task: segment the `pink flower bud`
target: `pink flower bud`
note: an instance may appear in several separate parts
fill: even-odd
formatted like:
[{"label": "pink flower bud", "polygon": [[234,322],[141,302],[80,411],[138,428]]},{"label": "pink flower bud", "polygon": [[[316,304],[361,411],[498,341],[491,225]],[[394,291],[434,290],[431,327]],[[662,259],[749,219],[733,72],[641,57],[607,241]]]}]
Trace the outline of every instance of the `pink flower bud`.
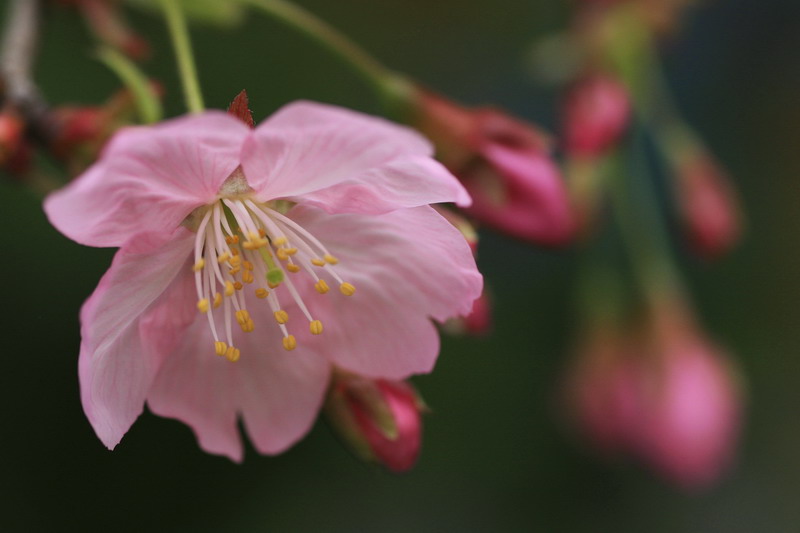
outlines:
[{"label": "pink flower bud", "polygon": [[741,223],[737,197],[733,186],[719,165],[706,152],[698,152],[686,157],[678,163],[678,198],[688,240],[691,247],[696,254],[707,259],[713,259],[729,251],[739,239],[741,232]]},{"label": "pink flower bud", "polygon": [[545,136],[533,126],[495,109],[485,108],[469,110],[434,94],[420,89],[417,101],[417,115],[413,124],[435,142],[439,159],[459,178],[472,196],[473,204],[465,212],[484,224],[516,238],[541,244],[558,245],[569,241],[573,234],[573,222],[566,188],[557,167],[550,157],[548,143]]},{"label": "pink flower bud", "polygon": [[626,88],[612,77],[598,74],[587,76],[578,81],[568,92],[563,107],[563,127],[565,151],[572,157],[581,158],[595,158],[603,155],[617,143],[628,128],[631,113],[629,96]]},{"label": "pink flower bud", "polygon": [[626,333],[599,329],[589,337],[570,376],[568,391],[576,421],[590,442],[604,453],[627,454],[641,461],[665,478],[687,489],[700,489],[709,486],[722,475],[733,459],[741,420],[741,396],[732,372],[732,362],[685,319],[669,310],[645,328]]},{"label": "pink flower bud", "polygon": [[25,143],[24,135],[25,125],[23,121],[14,113],[9,111],[5,111],[0,114],[0,165],[4,166],[10,163],[22,148]]},{"label": "pink flower bud", "polygon": [[326,403],[326,413],[336,429],[359,457],[366,461],[379,463],[394,472],[403,472],[412,468],[419,456],[422,430],[421,415],[423,405],[414,388],[406,382],[372,379],[351,375],[340,374],[335,376]]}]

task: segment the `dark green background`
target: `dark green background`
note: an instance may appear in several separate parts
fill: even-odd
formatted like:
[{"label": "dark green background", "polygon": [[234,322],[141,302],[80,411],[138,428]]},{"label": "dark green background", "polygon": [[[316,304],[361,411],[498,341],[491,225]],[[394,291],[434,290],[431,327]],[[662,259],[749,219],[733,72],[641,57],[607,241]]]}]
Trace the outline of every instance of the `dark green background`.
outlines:
[{"label": "dark green background", "polygon": [[[563,428],[555,399],[556,385],[572,340],[571,295],[577,256],[571,251],[543,252],[485,233],[479,263],[496,291],[496,334],[484,340],[446,339],[436,372],[415,380],[434,412],[426,418],[425,447],[416,470],[399,477],[360,465],[341,446],[325,424],[319,424],[305,440],[281,457],[262,457],[249,449],[243,466],[200,452],[187,426],[145,413],[112,454],[98,441],[80,409],[77,377],[78,309],[111,260],[112,250],[87,249],[65,239],[46,223],[37,196],[5,181],[0,184],[3,363],[0,379],[0,530],[14,531],[332,531],[795,532],[800,528],[800,369],[797,303],[800,299],[799,209],[800,133],[800,4],[794,0],[719,0],[694,10],[681,37],[665,47],[669,79],[688,118],[702,133],[740,185],[749,220],[747,240],[728,260],[710,267],[686,260],[686,272],[708,331],[738,357],[749,379],[749,419],[738,468],[712,492],[689,497],[630,465],[608,466],[595,461]],[[567,6],[554,0],[306,0],[301,3],[347,32],[388,64],[468,103],[496,102],[527,118],[553,126],[553,92],[534,85],[525,70],[526,52],[535,37],[564,24]],[[288,100],[308,97],[378,113],[377,103],[361,83],[327,53],[268,20],[253,15],[241,29],[226,32],[207,27],[193,31],[207,105],[222,107],[242,88],[248,88],[257,121]],[[93,45],[77,16],[59,9],[48,16],[37,76],[48,99],[56,104],[99,102],[118,85],[113,76],[88,57]],[[179,87],[161,20],[131,12],[131,22],[150,39],[157,53],[146,69],[166,84],[169,115],[182,113]]]}]

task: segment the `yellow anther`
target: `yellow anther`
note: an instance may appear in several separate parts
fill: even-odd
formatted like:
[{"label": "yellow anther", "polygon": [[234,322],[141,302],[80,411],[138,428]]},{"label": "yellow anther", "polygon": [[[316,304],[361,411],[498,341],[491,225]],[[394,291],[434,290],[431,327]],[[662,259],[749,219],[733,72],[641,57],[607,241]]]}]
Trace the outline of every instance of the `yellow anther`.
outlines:
[{"label": "yellow anther", "polygon": [[282,246],[288,242],[286,238],[284,237],[279,237],[273,241],[273,245],[277,247]]},{"label": "yellow anther", "polygon": [[326,264],[324,260],[316,258],[312,259],[311,258],[311,263],[316,266],[322,267],[323,266]]},{"label": "yellow anther", "polygon": [[256,289],[255,293],[258,298],[262,299],[266,298],[269,294],[269,291],[263,288],[258,288],[260,289]]},{"label": "yellow anther", "polygon": [[237,281],[233,283],[233,285],[236,290],[240,290],[243,288],[243,284],[239,281]]},{"label": "yellow anther", "polygon": [[270,289],[274,289],[278,287],[280,284],[280,282],[276,283],[270,282],[272,281],[267,281],[267,284]]},{"label": "yellow anther", "polygon": [[245,332],[252,332],[254,329],[254,321],[250,318],[246,323],[242,324],[240,324],[241,329]]},{"label": "yellow anther", "polygon": [[335,257],[330,254],[325,254],[324,259],[328,264],[334,265],[338,264],[339,260]]},{"label": "yellow anther", "polygon": [[216,355],[221,356],[225,355],[227,351],[228,347],[226,343],[221,341],[217,341],[216,343],[215,341],[215,351]]},{"label": "yellow anther", "polygon": [[260,240],[259,236],[260,237],[258,232],[249,231],[248,234],[248,240],[253,241],[258,241]]},{"label": "yellow anther", "polygon": [[213,306],[214,308],[218,308],[222,303],[222,297],[221,293],[215,293],[214,296],[213,302]]},{"label": "yellow anther", "polygon": [[251,318],[248,311],[244,309],[240,309],[242,310],[236,311],[235,315],[237,322],[241,325],[245,324]]},{"label": "yellow anther", "polygon": [[356,289],[352,284],[345,282],[340,285],[340,292],[345,295],[347,296],[351,296],[355,293]]},{"label": "yellow anther", "polygon": [[298,265],[294,264],[288,264],[287,263],[286,268],[289,272],[296,273],[300,271],[301,269]]},{"label": "yellow anther", "polygon": [[252,241],[245,241],[241,246],[247,250],[253,250],[258,248],[257,244]]},{"label": "yellow anther", "polygon": [[240,350],[230,345],[225,352],[225,357],[231,362],[235,362],[239,360],[240,356]]},{"label": "yellow anther", "polygon": [[222,264],[230,259],[230,254],[227,252],[223,252],[222,254],[217,257],[217,259],[218,263]]},{"label": "yellow anther", "polygon": [[314,286],[318,293],[323,294],[327,293],[329,290],[329,288],[325,280],[320,279],[320,280],[316,282]]},{"label": "yellow anther", "polygon": [[297,346],[297,342],[294,336],[293,335],[289,335],[285,337],[284,336],[282,343],[283,343],[283,347],[288,351],[294,350]]},{"label": "yellow anther", "polygon": [[242,281],[245,283],[252,283],[254,280],[254,276],[252,272],[248,270],[246,270],[242,272]]},{"label": "yellow anther", "polygon": [[232,296],[234,293],[235,289],[234,284],[230,281],[226,281],[225,284],[225,290],[224,292],[225,296]]},{"label": "yellow anther", "polygon": [[227,244],[237,244],[239,243],[239,239],[238,235],[233,235],[235,236],[229,236],[225,237],[225,240]]},{"label": "yellow anther", "polygon": [[245,270],[252,271],[254,268],[254,266],[252,262],[248,261],[244,261],[242,266]]},{"label": "yellow anther", "polygon": [[202,298],[204,299],[200,299],[197,303],[197,307],[200,312],[205,313],[208,311],[209,307],[209,300],[206,298]]},{"label": "yellow anther", "polygon": [[285,249],[285,251],[288,256],[292,256],[298,253],[298,249],[296,248],[289,248]]},{"label": "yellow anther", "polygon": [[234,268],[238,268],[242,265],[242,260],[241,256],[237,255],[233,255],[229,260],[229,264]]},{"label": "yellow anther", "polygon": [[[231,251],[232,256],[239,256],[240,252],[239,251],[237,248],[232,248]],[[237,238],[237,243],[238,241],[238,236]]]},{"label": "yellow anther", "polygon": [[289,318],[288,313],[283,310],[279,310],[274,312],[274,316],[276,320],[279,324],[284,324],[288,322]]},{"label": "yellow anther", "polygon": [[285,261],[287,260],[289,256],[286,249],[284,248],[277,248],[276,251],[276,255],[281,261]]},{"label": "yellow anther", "polygon": [[320,335],[323,331],[323,327],[322,322],[318,320],[313,320],[315,321],[310,322],[310,332],[315,335]]},{"label": "yellow anther", "polygon": [[241,269],[238,267],[234,268],[232,268],[228,270],[229,275],[234,276],[239,273]]},{"label": "yellow anther", "polygon": [[194,272],[198,272],[204,268],[205,264],[205,260],[201,258],[194,264],[192,268]]},{"label": "yellow anther", "polygon": [[266,232],[263,228],[259,228],[258,231],[258,235],[263,238],[264,237],[266,236]]}]

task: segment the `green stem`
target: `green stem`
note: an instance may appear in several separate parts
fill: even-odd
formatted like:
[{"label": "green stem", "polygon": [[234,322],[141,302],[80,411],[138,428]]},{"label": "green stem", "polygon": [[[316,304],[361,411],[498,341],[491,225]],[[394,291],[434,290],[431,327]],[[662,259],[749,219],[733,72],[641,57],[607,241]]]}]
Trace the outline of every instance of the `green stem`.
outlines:
[{"label": "green stem", "polygon": [[140,71],[134,63],[125,56],[112,48],[103,46],[97,53],[98,58],[117,75],[131,92],[135,100],[141,121],[149,124],[157,122],[162,119],[162,111],[161,104],[146,75]]},{"label": "green stem", "polygon": [[342,33],[306,10],[286,0],[237,0],[257,8],[274,19],[292,28],[331,51],[348,65],[372,87],[390,112],[395,112],[409,100],[409,93],[413,91],[410,83],[403,77],[385,67],[372,56]]},{"label": "green stem", "polygon": [[646,159],[642,131],[637,131],[629,152],[631,159],[628,165],[624,165],[618,159],[616,167],[618,175],[612,179],[610,193],[613,210],[620,232],[624,246],[631,260],[635,276],[641,292],[650,305],[655,305],[666,295],[673,295],[683,291],[681,280],[670,252],[670,245],[667,231],[663,221],[648,163]]},{"label": "green stem", "polygon": [[187,107],[191,113],[201,113],[204,109],[203,98],[200,89],[186,21],[177,0],[161,0],[162,6],[171,36],[184,92]]}]

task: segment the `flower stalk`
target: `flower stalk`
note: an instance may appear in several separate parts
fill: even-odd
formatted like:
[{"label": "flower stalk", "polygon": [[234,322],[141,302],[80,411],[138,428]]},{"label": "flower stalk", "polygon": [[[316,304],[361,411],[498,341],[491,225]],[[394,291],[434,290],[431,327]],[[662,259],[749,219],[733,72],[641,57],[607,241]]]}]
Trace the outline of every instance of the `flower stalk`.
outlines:
[{"label": "flower stalk", "polygon": [[191,113],[197,114],[202,112],[205,108],[200,88],[188,30],[185,18],[177,0],[161,0],[162,6],[173,44],[187,107]]}]

